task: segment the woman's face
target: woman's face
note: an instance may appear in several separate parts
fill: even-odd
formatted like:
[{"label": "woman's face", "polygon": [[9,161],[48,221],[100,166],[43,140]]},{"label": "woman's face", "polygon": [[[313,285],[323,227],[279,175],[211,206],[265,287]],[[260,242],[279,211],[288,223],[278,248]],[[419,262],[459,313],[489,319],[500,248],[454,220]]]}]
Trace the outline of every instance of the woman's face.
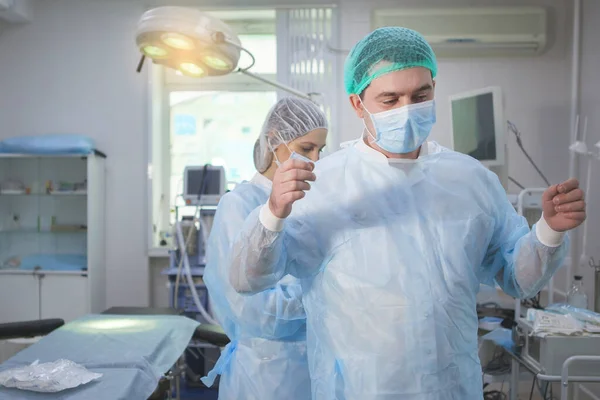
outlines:
[{"label": "woman's face", "polygon": [[319,160],[321,151],[322,151],[326,144],[326,140],[328,131],[324,128],[319,128],[309,132],[305,135],[294,140],[288,143],[289,150],[285,145],[281,145],[275,150],[278,160],[282,163],[288,160],[291,154],[290,150],[308,158],[315,162]]}]

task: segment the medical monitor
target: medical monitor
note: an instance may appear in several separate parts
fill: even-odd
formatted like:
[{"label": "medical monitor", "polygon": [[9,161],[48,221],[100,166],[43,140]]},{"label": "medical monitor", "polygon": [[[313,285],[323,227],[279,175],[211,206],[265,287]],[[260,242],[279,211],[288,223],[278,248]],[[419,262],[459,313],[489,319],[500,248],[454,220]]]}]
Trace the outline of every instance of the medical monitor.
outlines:
[{"label": "medical monitor", "polygon": [[500,87],[491,87],[455,95],[450,97],[451,114],[452,142],[453,149],[458,152],[472,156],[488,167],[494,167],[504,165],[505,161],[506,129],[503,107],[502,93]]},{"label": "medical monitor", "polygon": [[221,166],[204,165],[206,166],[187,166],[184,171],[184,187],[183,198],[186,205],[217,205],[226,191],[225,169]]}]

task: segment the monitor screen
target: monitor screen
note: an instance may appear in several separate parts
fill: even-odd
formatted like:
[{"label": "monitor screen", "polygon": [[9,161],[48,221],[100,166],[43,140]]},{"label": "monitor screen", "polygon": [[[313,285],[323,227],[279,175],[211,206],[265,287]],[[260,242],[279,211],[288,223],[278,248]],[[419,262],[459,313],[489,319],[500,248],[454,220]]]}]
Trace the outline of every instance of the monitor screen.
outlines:
[{"label": "monitor screen", "polygon": [[493,93],[489,92],[469,97],[452,100],[451,106],[452,112],[452,119],[454,150],[461,153],[466,154],[481,161],[496,160],[498,157],[496,146],[496,126]]},{"label": "monitor screen", "polygon": [[202,167],[198,169],[189,169],[187,172],[187,178],[186,195],[191,196],[199,195],[201,190],[202,185],[204,185],[204,190],[202,190],[202,195],[221,195],[221,170],[217,168],[206,168],[206,178],[203,184],[204,168]]}]

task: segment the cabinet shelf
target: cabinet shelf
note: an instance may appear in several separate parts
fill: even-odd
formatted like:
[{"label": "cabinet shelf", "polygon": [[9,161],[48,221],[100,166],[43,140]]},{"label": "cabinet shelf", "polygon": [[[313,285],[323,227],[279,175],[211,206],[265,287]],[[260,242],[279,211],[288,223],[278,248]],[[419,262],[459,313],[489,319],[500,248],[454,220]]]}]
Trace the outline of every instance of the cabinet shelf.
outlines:
[{"label": "cabinet shelf", "polygon": [[16,229],[0,230],[0,235],[8,235],[6,234],[15,235],[28,235],[35,234],[48,235],[52,235],[56,234],[59,235],[74,234],[78,234],[87,233],[87,229],[75,230],[67,230],[63,231],[59,230],[58,231],[46,230],[38,230],[34,228],[29,229],[26,228],[22,229]]},{"label": "cabinet shelf", "polygon": [[0,196],[13,197],[83,197],[87,196],[87,191],[76,191],[68,192],[63,192],[41,193],[29,193],[21,192],[23,193],[17,192],[0,192]]},{"label": "cabinet shelf", "polygon": [[5,268],[0,270],[0,276],[5,275],[15,275],[38,276],[42,275],[71,276],[88,276],[88,270],[82,270],[79,271],[75,270],[67,270],[63,271],[59,270],[37,270],[15,269]]},{"label": "cabinet shelf", "polygon": [[67,322],[90,313],[97,313],[106,309],[105,192],[106,194],[105,157],[96,154],[68,156],[57,155],[42,157],[35,155],[0,155],[0,265],[0,292],[4,298],[14,300],[10,307],[0,307],[0,323],[41,318],[62,318]]}]

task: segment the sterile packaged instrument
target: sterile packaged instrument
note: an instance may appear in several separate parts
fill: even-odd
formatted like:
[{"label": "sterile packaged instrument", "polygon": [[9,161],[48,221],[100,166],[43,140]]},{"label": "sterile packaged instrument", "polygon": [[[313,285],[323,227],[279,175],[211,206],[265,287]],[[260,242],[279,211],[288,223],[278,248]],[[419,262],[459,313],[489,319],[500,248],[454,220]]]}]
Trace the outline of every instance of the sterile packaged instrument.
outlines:
[{"label": "sterile packaged instrument", "polygon": [[52,393],[74,388],[100,378],[103,374],[90,372],[84,367],[69,360],[61,359],[56,361],[40,364],[38,360],[27,366],[15,368],[0,372],[0,385],[10,388],[46,393]]},{"label": "sterile packaged instrument", "polygon": [[589,325],[594,325],[600,328],[600,313],[594,312],[590,310],[574,307],[568,304],[560,303],[556,303],[558,304],[553,304],[547,307],[546,311],[552,312],[565,315],[570,315],[576,319],[580,321]]},{"label": "sterile packaged instrument", "polygon": [[544,337],[548,335],[579,335],[583,334],[583,324],[572,316],[543,311],[541,310],[529,309],[527,313],[527,320],[533,323],[533,329],[531,335],[540,337]]}]

